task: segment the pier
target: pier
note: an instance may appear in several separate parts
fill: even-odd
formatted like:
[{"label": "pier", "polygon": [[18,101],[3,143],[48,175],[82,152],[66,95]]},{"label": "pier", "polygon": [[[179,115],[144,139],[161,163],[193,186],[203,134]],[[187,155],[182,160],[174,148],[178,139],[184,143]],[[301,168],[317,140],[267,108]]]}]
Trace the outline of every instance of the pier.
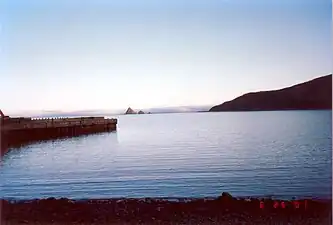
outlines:
[{"label": "pier", "polygon": [[49,140],[66,137],[71,137],[90,134],[94,133],[114,131],[117,129],[117,119],[107,119],[104,117],[87,117],[65,118],[42,118],[20,117],[13,117],[5,116],[0,109],[0,125],[1,137],[0,141],[1,145],[1,155],[5,153],[6,149],[10,147],[14,147],[33,142],[45,140]]}]

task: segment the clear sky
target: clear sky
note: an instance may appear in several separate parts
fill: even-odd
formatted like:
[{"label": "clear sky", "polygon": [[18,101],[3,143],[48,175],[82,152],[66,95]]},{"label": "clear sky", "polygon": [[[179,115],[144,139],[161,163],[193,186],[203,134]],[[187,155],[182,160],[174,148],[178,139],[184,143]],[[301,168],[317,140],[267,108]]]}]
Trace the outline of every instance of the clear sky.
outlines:
[{"label": "clear sky", "polygon": [[104,109],[141,108],[192,105],[215,105],[234,98],[247,92],[280,88],[332,73],[332,53],[331,34],[332,4],[330,0],[145,0],[4,0],[0,4],[0,22],[1,26],[0,41],[0,108],[5,112],[18,112],[22,110],[61,110],[66,111]]}]

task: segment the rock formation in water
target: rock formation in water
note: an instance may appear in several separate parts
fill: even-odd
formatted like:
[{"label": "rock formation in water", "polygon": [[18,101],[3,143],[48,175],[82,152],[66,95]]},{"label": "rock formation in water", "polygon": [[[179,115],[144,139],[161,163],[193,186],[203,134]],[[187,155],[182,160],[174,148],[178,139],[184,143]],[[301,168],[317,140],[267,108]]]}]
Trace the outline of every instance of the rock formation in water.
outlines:
[{"label": "rock formation in water", "polygon": [[278,90],[255,92],[245,94],[233,100],[225,102],[222,104],[212,107],[209,111],[213,112],[216,111],[253,111],[276,110],[309,110],[332,109],[332,74],[331,74],[289,87]]},{"label": "rock formation in water", "polygon": [[136,112],[132,109],[129,107],[125,113],[126,114],[136,114]]},{"label": "rock formation in water", "polygon": [[137,113],[140,114],[146,114],[141,110]]}]

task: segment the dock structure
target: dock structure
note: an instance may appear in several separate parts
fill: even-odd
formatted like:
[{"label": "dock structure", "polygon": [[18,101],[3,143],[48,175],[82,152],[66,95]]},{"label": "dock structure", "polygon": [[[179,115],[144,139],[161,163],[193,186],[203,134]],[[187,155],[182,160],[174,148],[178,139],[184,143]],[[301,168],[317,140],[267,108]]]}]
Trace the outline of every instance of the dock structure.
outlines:
[{"label": "dock structure", "polygon": [[1,137],[0,141],[1,143],[1,149],[24,144],[36,141],[55,139],[65,137],[70,137],[101,132],[115,131],[117,128],[117,119],[107,119],[104,117],[87,117],[65,118],[42,118],[20,117],[15,118],[4,115],[0,109],[0,125]]}]

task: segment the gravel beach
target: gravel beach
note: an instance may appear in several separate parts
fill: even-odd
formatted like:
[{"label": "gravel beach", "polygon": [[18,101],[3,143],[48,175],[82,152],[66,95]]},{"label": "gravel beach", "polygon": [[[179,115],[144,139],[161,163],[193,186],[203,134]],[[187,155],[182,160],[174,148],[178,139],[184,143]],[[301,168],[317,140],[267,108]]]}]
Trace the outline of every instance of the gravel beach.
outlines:
[{"label": "gravel beach", "polygon": [[238,199],[234,198],[227,193],[223,193],[223,195],[216,199],[178,199],[177,201],[164,199],[104,199],[84,200],[76,201],[64,198],[60,199],[49,198],[45,199],[13,202],[2,200],[1,221],[4,225],[29,224],[53,225],[64,224],[155,224],[303,224],[332,224],[332,205],[331,200],[309,200],[287,201],[267,199]]}]

